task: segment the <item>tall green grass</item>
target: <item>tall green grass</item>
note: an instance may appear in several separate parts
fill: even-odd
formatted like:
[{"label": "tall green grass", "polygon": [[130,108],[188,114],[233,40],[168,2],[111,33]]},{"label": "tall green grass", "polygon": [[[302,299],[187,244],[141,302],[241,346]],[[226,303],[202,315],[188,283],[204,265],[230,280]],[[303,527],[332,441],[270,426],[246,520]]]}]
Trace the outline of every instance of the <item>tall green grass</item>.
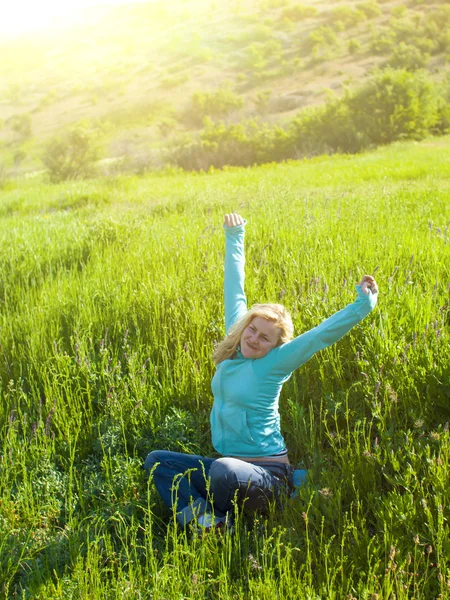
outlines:
[{"label": "tall green grass", "polygon": [[[400,144],[356,157],[341,156],[197,175],[176,172],[142,178],[121,178],[53,186],[41,182],[21,183],[3,194],[0,203],[0,380],[3,398],[0,407],[0,593],[6,598],[246,598],[450,598],[449,488],[450,352],[449,348],[450,224],[449,146],[447,138],[416,144]],[[238,210],[247,218],[247,291],[249,303],[281,300],[292,312],[297,332],[305,331],[354,299],[354,285],[364,273],[375,273],[380,288],[379,307],[338,344],[314,357],[285,384],[281,400],[282,423],[292,462],[309,470],[308,481],[282,513],[249,522],[238,515],[235,535],[200,541],[179,530],[140,467],[148,451],[158,448],[212,454],[208,418],[211,403],[212,347],[223,335],[223,213]]]}]

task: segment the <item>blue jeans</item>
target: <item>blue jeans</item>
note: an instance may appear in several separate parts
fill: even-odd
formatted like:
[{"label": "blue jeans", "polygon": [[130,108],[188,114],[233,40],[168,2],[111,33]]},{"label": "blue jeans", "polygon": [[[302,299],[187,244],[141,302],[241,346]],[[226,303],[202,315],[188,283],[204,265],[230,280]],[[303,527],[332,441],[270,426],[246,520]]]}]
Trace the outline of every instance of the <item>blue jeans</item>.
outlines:
[{"label": "blue jeans", "polygon": [[227,513],[232,510],[235,497],[246,513],[267,512],[271,502],[275,502],[278,506],[282,493],[292,491],[292,467],[283,463],[265,462],[252,463],[229,457],[225,457],[216,459],[168,451],[153,451],[147,457],[144,463],[144,467],[148,473],[152,475],[156,488],[167,506],[175,509],[178,522],[183,525],[206,512],[213,512],[216,517],[225,519]]}]

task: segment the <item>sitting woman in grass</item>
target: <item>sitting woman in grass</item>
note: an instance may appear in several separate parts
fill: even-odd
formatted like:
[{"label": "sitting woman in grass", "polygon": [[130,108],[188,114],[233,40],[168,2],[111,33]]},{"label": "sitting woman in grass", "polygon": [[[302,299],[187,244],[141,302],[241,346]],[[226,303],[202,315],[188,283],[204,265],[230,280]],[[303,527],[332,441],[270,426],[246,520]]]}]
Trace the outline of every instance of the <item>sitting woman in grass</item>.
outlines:
[{"label": "sitting woman in grass", "polygon": [[226,256],[225,261],[225,316],[227,336],[216,348],[213,356],[217,369],[212,381],[214,400],[210,418],[213,444],[220,457],[211,458],[161,450],[150,452],[143,465],[152,476],[157,489],[167,505],[175,509],[178,522],[184,526],[195,518],[198,524],[206,528],[230,523],[234,501],[246,512],[267,512],[270,503],[280,506],[280,495],[292,491],[293,469],[289,462],[287,449],[280,430],[279,399],[281,388],[295,370],[305,363],[318,351],[334,343],[371,312],[376,303],[378,291],[374,278],[366,274],[357,287],[356,300],[311,330],[293,339],[293,325],[288,311],[281,304],[256,304],[248,311],[244,291],[244,230],[246,222],[239,214],[225,215]]}]

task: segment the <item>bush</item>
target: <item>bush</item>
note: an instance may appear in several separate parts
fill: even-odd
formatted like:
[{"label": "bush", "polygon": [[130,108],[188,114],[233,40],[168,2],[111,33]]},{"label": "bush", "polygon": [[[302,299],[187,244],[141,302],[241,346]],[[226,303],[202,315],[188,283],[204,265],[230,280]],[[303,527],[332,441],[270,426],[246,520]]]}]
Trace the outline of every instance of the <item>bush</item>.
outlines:
[{"label": "bush", "polygon": [[358,40],[352,39],[350,39],[347,45],[348,50],[351,55],[354,55],[358,53],[361,48],[361,44]]},{"label": "bush", "polygon": [[313,50],[317,48],[328,47],[333,47],[338,43],[338,39],[335,32],[330,27],[326,26],[321,26],[314,31],[309,34],[309,41],[311,46]]},{"label": "bush", "polygon": [[376,1],[371,0],[359,3],[356,8],[365,15],[369,19],[377,17],[381,15],[382,11],[380,7]]},{"label": "bush", "polygon": [[93,176],[96,171],[96,163],[99,157],[98,141],[94,132],[83,125],[78,125],[70,130],[65,136],[58,138],[53,138],[46,146],[42,160],[48,170],[51,182],[55,183],[61,181],[70,179],[87,178]]},{"label": "bush", "polygon": [[283,9],[281,14],[282,18],[288,19],[292,21],[299,21],[303,20],[307,18],[316,16],[318,12],[317,8],[311,6],[307,6],[302,4],[292,4]]},{"label": "bush", "polygon": [[31,117],[29,113],[23,113],[18,115],[14,115],[8,119],[7,123],[12,130],[19,135],[24,138],[30,138],[32,134],[31,127]]},{"label": "bush", "polygon": [[173,148],[171,158],[176,165],[187,170],[206,170],[211,167],[244,166],[334,152],[354,153],[368,147],[387,143],[401,139],[420,139],[431,133],[446,133],[450,128],[450,87],[447,79],[439,86],[433,83],[424,71],[413,72],[388,68],[375,73],[363,87],[353,92],[348,92],[341,98],[331,98],[322,106],[308,109],[300,113],[287,128],[275,127],[252,120],[230,125],[214,123],[210,118],[205,121],[205,128],[196,138],[188,137]]},{"label": "bush", "polygon": [[408,45],[401,41],[400,45],[395,48],[387,64],[395,69],[405,69],[409,71],[412,71],[424,68],[428,63],[431,56],[427,53],[422,51],[417,47],[412,45]]},{"label": "bush", "polygon": [[396,44],[396,40],[395,33],[391,29],[387,28],[374,28],[371,33],[371,38],[369,44],[369,48],[372,53],[378,55],[384,55],[390,52],[395,48]]},{"label": "bush", "polygon": [[7,185],[8,181],[8,176],[7,171],[5,167],[1,162],[0,165],[0,189],[4,189]]},{"label": "bush", "polygon": [[331,10],[328,16],[328,20],[333,28],[339,30],[349,29],[355,26],[359,23],[365,19],[365,14],[359,10],[355,10],[348,6],[342,6]]},{"label": "bush", "polygon": [[432,51],[435,54],[450,51],[450,5],[446,5],[438,8],[427,15],[423,28],[423,32],[422,36],[428,38],[433,42]]},{"label": "bush", "polygon": [[223,87],[215,92],[210,93],[204,92],[197,92],[193,94],[191,101],[191,105],[185,114],[188,120],[196,124],[201,124],[206,117],[217,118],[222,118],[242,108],[244,104],[243,98],[235,93],[228,87]]},{"label": "bush", "polygon": [[290,134],[294,141],[295,157],[310,156],[335,152],[358,152],[368,143],[354,125],[353,116],[345,100],[337,99],[331,99],[325,105],[308,109],[291,122]]},{"label": "bush", "polygon": [[420,139],[429,133],[438,120],[438,114],[439,94],[436,87],[425,72],[412,73],[405,70],[384,69],[378,72],[359,90],[345,101],[352,112],[354,122],[358,130],[368,138],[374,144],[383,144],[404,138]]},{"label": "bush", "polygon": [[22,162],[26,158],[27,154],[23,149],[18,149],[14,154],[13,158],[14,166],[15,167],[19,167]]},{"label": "bush", "polygon": [[287,132],[279,127],[271,127],[254,120],[245,121],[238,124],[227,125],[223,123],[215,123],[210,120],[206,120],[206,126],[197,139],[189,138],[174,148],[171,156],[172,162],[183,169],[192,170],[206,170],[212,167],[220,168],[226,165],[233,166],[249,166],[266,162],[279,161],[292,156],[292,150],[291,141]]}]

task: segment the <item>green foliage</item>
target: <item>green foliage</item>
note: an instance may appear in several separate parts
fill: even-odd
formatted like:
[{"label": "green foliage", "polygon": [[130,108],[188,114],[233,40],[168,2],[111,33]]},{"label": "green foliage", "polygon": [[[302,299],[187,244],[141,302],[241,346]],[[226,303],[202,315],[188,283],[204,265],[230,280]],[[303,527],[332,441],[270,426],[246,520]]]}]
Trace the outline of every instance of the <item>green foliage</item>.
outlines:
[{"label": "green foliage", "polygon": [[378,27],[372,29],[371,34],[369,45],[370,51],[377,55],[381,54],[382,55],[390,53],[394,49],[396,45],[396,40],[395,33],[391,29],[384,27]]},{"label": "green foliage", "polygon": [[27,152],[21,148],[14,152],[13,160],[14,162],[14,166],[17,167],[21,164],[26,157],[27,156]]},{"label": "green foliage", "polygon": [[378,17],[383,13],[377,1],[375,0],[369,0],[367,1],[361,2],[357,4],[357,10],[361,12],[365,15],[367,19],[370,19]]},{"label": "green foliage", "polygon": [[427,66],[431,56],[416,46],[408,45],[402,42],[397,46],[396,46],[387,64],[394,69],[404,69],[410,71],[421,69]]},{"label": "green foliage", "polygon": [[265,90],[260,92],[259,92],[255,100],[255,106],[258,113],[262,115],[267,113],[269,111],[269,107],[272,94],[271,90]]},{"label": "green foliage", "polygon": [[439,102],[439,93],[429,77],[425,72],[411,73],[405,70],[386,69],[378,72],[358,91],[347,100],[347,104],[352,112],[352,117],[357,129],[369,138],[371,143],[378,144],[389,143],[398,139],[405,138],[421,139],[434,127],[438,119],[437,110]]},{"label": "green foliage", "polygon": [[360,50],[361,48],[361,44],[358,40],[352,39],[350,39],[347,44],[347,47],[350,54],[353,55],[357,54]]},{"label": "green foliage", "polygon": [[173,89],[178,87],[189,81],[190,77],[188,73],[184,72],[172,75],[168,75],[161,77],[160,82],[160,87],[168,89]]},{"label": "green foliage", "polygon": [[[205,174],[171,173],[77,181],[56,185],[24,180],[2,194],[0,221],[1,351],[0,362],[0,594],[6,599],[181,599],[292,600],[361,598],[427,599],[448,596],[450,499],[448,469],[450,462],[450,345],[448,291],[450,252],[448,191],[450,151],[448,140],[435,138],[418,144],[402,143],[355,156],[335,156]],[[317,354],[285,383],[280,400],[281,422],[292,464],[308,468],[308,480],[282,510],[250,522],[237,513],[234,534],[198,539],[179,529],[140,467],[148,451],[162,448],[211,454],[208,415],[211,404],[212,347],[223,334],[223,213],[236,209],[246,217],[247,301],[282,301],[291,311],[297,333],[308,330],[354,299],[354,284],[364,272],[375,272],[381,292],[377,309],[334,346]],[[344,128],[347,116],[334,101],[333,115]]]},{"label": "green foliage", "polygon": [[281,13],[281,17],[293,21],[299,21],[316,16],[318,14],[318,10],[313,6],[304,5],[299,3],[292,3],[284,8]]},{"label": "green foliage", "polygon": [[206,120],[206,127],[201,133],[199,139],[192,139],[175,147],[171,154],[171,159],[176,165],[188,170],[207,170],[211,167],[221,168],[226,165],[247,166],[272,161],[282,160],[291,156],[290,142],[289,137],[285,130],[279,127],[271,127],[254,120],[245,121],[238,124],[227,125],[223,123],[215,123],[210,120]]},{"label": "green foliage", "polygon": [[25,139],[30,138],[32,134],[31,125],[31,115],[28,113],[21,113],[23,114],[14,115],[7,120],[7,123],[11,130],[12,130]]},{"label": "green foliage", "polygon": [[350,29],[356,26],[366,18],[365,13],[358,9],[351,8],[350,6],[340,6],[331,10],[328,15],[328,20],[332,28],[339,31]]},{"label": "green foliage", "polygon": [[98,137],[96,133],[82,124],[71,129],[63,136],[50,140],[45,149],[42,160],[49,173],[50,180],[54,183],[70,179],[88,178],[94,175],[97,167],[96,163],[99,157]]},{"label": "green foliage", "polygon": [[190,106],[185,113],[185,118],[196,124],[201,124],[206,117],[218,118],[222,118],[241,109],[244,105],[244,99],[240,96],[232,91],[229,86],[224,86],[213,92],[195,92],[192,96]]},{"label": "green foliage", "polygon": [[[444,133],[448,128],[449,102],[445,84],[437,86],[424,71],[413,72],[388,68],[376,72],[363,86],[353,91],[347,91],[342,98],[333,97],[321,106],[304,110],[284,128],[262,124],[255,120],[228,125],[207,120],[204,129],[197,138],[192,137],[176,142],[170,153],[171,161],[182,168],[206,170],[211,166],[220,168],[226,165],[248,165],[333,152],[358,152],[367,147],[388,143],[401,139],[421,139],[431,133]],[[267,95],[260,98],[261,107],[266,107]]]},{"label": "green foliage", "polygon": [[389,25],[397,44],[404,43],[410,45],[414,45],[418,48],[433,55],[448,51],[450,47],[450,6],[443,6],[436,9],[425,14],[417,14],[410,11],[411,15],[392,18]]},{"label": "green foliage", "polygon": [[352,112],[346,103],[337,99],[332,99],[322,106],[305,110],[290,124],[290,137],[294,140],[296,156],[311,156],[334,152],[356,152],[363,148],[366,142],[361,134],[354,125]]},{"label": "green foliage", "polygon": [[320,26],[320,27],[311,32],[308,37],[307,45],[310,51],[313,62],[322,62],[330,59],[335,51],[339,43],[339,40],[333,28],[329,26]]},{"label": "green foliage", "polygon": [[313,50],[318,47],[328,46],[333,47],[338,43],[338,38],[333,29],[327,26],[321,26],[309,34],[309,40]]},{"label": "green foliage", "polygon": [[6,168],[2,162],[0,162],[0,189],[4,189],[7,185],[9,180]]}]

